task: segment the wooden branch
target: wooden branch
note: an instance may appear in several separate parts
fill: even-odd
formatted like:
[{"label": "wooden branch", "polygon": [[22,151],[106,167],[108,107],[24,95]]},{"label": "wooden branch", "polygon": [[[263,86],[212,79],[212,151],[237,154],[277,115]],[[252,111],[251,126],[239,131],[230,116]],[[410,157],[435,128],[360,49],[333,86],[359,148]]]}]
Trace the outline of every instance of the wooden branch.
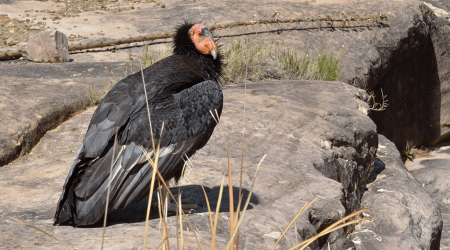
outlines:
[{"label": "wooden branch", "polygon": [[69,45],[69,52],[77,51],[82,50],[98,48],[111,46],[124,44],[141,42],[154,40],[172,38],[175,33],[176,32],[171,32],[169,33],[165,33],[153,35],[148,35],[135,37],[131,38],[111,39],[99,42],[94,42],[86,44],[75,44]]},{"label": "wooden branch", "polygon": [[22,57],[22,51],[18,50],[16,51],[0,51],[0,60],[16,59],[20,59],[18,58]]},{"label": "wooden branch", "polygon": [[[211,26],[208,28],[212,31],[216,29],[224,29],[237,27],[241,26],[269,24],[294,23],[315,23],[313,22],[342,23],[346,25],[343,27],[351,27],[350,22],[355,23],[359,23],[366,22],[367,26],[374,25],[382,24],[384,20],[387,21],[387,15],[383,13],[375,14],[374,15],[361,17],[359,14],[355,15],[343,14],[343,18],[334,18],[330,15],[326,15],[325,17],[312,18],[308,19],[295,18],[277,19],[276,18],[256,20],[246,21],[241,21],[229,23],[230,24],[220,25],[220,24]],[[337,26],[340,28],[342,26]]]},{"label": "wooden branch", "polygon": [[[226,24],[216,24],[209,27],[210,30],[223,29],[228,29],[236,27],[254,25],[260,25],[288,23],[318,23],[317,29],[326,28],[352,28],[356,24],[361,25],[363,22],[364,25],[359,27],[371,27],[377,25],[384,24],[383,22],[387,20],[387,16],[383,13],[375,14],[369,16],[365,15],[362,18],[359,14],[351,15],[344,12],[338,13],[333,17],[330,15],[325,15],[325,17],[307,18],[304,19],[300,18],[292,18],[278,19],[274,17],[270,19],[266,19],[234,22]],[[69,52],[73,52],[83,50],[99,48],[118,45],[163,39],[172,38],[175,32],[170,32],[168,33],[163,33],[152,35],[147,35],[130,38],[112,39],[99,42],[93,42],[85,44],[73,44],[69,45]],[[22,51],[18,50],[19,51],[12,51],[0,52],[0,60],[16,59],[22,57]],[[325,22],[325,26],[321,25]]]}]

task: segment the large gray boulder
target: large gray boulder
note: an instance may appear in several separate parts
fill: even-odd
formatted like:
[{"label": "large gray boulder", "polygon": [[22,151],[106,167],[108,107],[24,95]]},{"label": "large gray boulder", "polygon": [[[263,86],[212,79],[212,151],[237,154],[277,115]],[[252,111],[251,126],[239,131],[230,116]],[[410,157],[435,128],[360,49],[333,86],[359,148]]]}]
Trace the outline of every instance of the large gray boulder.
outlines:
[{"label": "large gray boulder", "polygon": [[370,70],[367,74],[369,81],[358,82],[358,86],[367,88],[377,94],[377,100],[381,102],[381,95],[386,95],[389,102],[389,108],[382,112],[372,112],[371,117],[377,125],[378,131],[394,142],[399,150],[403,151],[408,147],[435,144],[450,138],[449,122],[450,98],[449,94],[450,84],[450,58],[448,49],[450,45],[449,16],[449,7],[437,1],[432,0],[419,3],[415,1],[407,1],[404,11],[391,18],[389,31],[369,42],[376,50],[377,60],[370,66]]},{"label": "large gray boulder", "polygon": [[9,63],[3,62],[0,66],[1,83],[0,88],[0,104],[1,114],[0,125],[3,129],[0,133],[0,166],[6,165],[15,159],[31,151],[47,131],[54,128],[78,112],[96,104],[118,79],[110,72],[114,72],[115,76],[122,77],[125,72],[125,63],[77,63],[55,64],[39,64],[29,63],[24,65],[20,62],[13,62]]},{"label": "large gray boulder", "polygon": [[58,62],[66,62],[70,60],[68,49],[69,47],[67,38],[64,33],[56,30],[45,30],[34,35],[30,37],[24,54],[26,59],[36,62],[46,63],[49,62],[53,63]]},{"label": "large gray boulder", "polygon": [[353,233],[351,239],[356,243],[357,249],[432,249],[430,250],[441,249],[440,244],[443,222],[441,218],[441,213],[437,203],[422,186],[422,183],[417,182],[411,174],[407,170],[394,144],[383,136],[379,134],[379,144],[377,153],[376,170],[376,177],[372,183],[368,184],[362,199],[362,206],[371,210],[366,214],[374,218],[374,222],[369,224],[363,224]]},{"label": "large gray boulder", "polygon": [[[244,194],[248,193],[256,166],[263,155],[267,156],[257,177],[250,207],[246,214],[240,231],[242,247],[250,249],[262,249],[270,247],[301,206],[316,197],[320,199],[297,222],[287,235],[287,241],[282,239],[279,249],[285,249],[291,244],[313,235],[350,212],[360,208],[360,184],[366,182],[373,171],[376,149],[378,142],[374,123],[358,108],[363,104],[353,97],[359,95],[359,90],[349,85],[339,82],[301,81],[274,81],[247,85],[247,97],[243,86],[224,89],[224,111],[220,124],[229,145],[234,178],[234,188],[237,192],[243,120],[243,101],[246,107],[245,128],[246,135],[243,180]],[[31,153],[0,169],[0,181],[2,188],[0,210],[0,228],[4,229],[0,239],[9,248],[50,248],[61,247],[59,243],[36,231],[20,225],[5,223],[10,217],[16,217],[45,230],[73,246],[82,249],[100,244],[102,228],[76,228],[51,225],[54,211],[63,183],[82,140],[93,109],[90,109],[47,133]],[[211,239],[205,199],[199,185],[204,184],[213,210],[216,206],[220,181],[228,165],[224,140],[217,129],[206,147],[198,152],[193,160],[194,169],[188,169],[181,187],[183,195],[204,206],[188,217],[197,232],[204,247],[208,247]],[[125,209],[116,211],[108,217],[110,222],[107,232],[106,246],[111,249],[137,248],[141,246],[147,202],[143,201]],[[313,245],[313,249],[338,249],[354,248],[353,244],[346,236],[346,232],[341,229]],[[218,247],[223,247],[228,236],[228,198],[225,194],[219,218]],[[159,220],[153,218],[150,223],[150,244],[153,248],[159,244],[161,239],[158,229]],[[176,217],[169,217],[171,243],[175,242]]]},{"label": "large gray boulder", "polygon": [[443,232],[441,240],[441,249],[450,249],[450,186],[450,148],[449,143],[443,145],[438,149],[427,153],[427,154],[415,159],[407,162],[406,166],[410,172],[423,188],[433,197],[440,208],[442,217],[444,223],[442,232]]},{"label": "large gray boulder", "polygon": [[436,144],[450,138],[450,56],[450,29],[448,28],[450,24],[450,5],[449,1],[442,1],[444,4],[439,1],[427,1],[420,5],[420,9],[424,17],[424,21],[428,26],[430,32],[434,53],[436,60],[436,70],[434,79],[440,91],[433,97],[440,100],[439,112],[434,111],[438,116],[432,118],[438,121],[438,126],[434,128],[439,131],[438,136],[432,143]]}]

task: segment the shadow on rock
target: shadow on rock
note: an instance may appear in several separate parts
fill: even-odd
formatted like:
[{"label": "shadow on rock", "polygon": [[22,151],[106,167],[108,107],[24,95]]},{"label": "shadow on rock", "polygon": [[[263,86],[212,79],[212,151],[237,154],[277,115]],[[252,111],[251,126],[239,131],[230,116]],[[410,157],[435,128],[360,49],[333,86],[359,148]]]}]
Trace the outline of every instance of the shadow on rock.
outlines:
[{"label": "shadow on rock", "polygon": [[[211,210],[215,211],[219,196],[220,186],[216,186],[211,189],[206,187],[205,188],[211,206]],[[229,200],[230,202],[228,191],[228,186],[223,186],[223,194],[220,207],[220,212],[230,212]],[[234,211],[236,211],[239,200],[239,187],[233,186],[233,191]],[[260,203],[258,196],[253,192],[247,209],[251,209],[253,208],[252,204],[255,205]],[[250,191],[247,189],[243,188],[241,192],[243,196],[242,201],[242,207],[244,207],[247,198]],[[204,211],[207,212],[206,202],[203,196],[204,205],[202,210],[206,210]],[[199,187],[200,191],[201,189],[200,185]]]},{"label": "shadow on rock", "polygon": [[[128,205],[126,208],[116,210],[108,215],[108,226],[119,224],[141,223],[145,221],[148,202],[148,197],[140,202]],[[207,203],[202,189],[200,185],[187,185],[180,188],[182,199],[187,199],[190,203],[199,205],[192,216],[195,216],[196,213],[208,213]],[[211,207],[211,211],[216,211],[220,189],[220,185],[212,188],[204,187]],[[229,212],[230,209],[229,202],[228,186],[224,186],[222,198],[220,206],[220,212]],[[239,200],[239,187],[233,186],[233,192],[234,210],[236,211]],[[253,193],[247,208],[248,211],[253,208],[252,204],[260,204],[258,196]],[[152,207],[150,214],[150,220],[159,219],[159,214],[156,207]],[[103,227],[103,216],[99,221],[92,225],[86,226],[80,226],[83,227],[92,228]],[[243,208],[249,193],[248,189],[243,188],[241,191],[243,196],[242,205]],[[178,197],[179,189],[174,187],[170,189],[174,197]],[[156,191],[153,196],[153,202],[157,201]],[[168,217],[175,216],[175,214],[169,212]]]},{"label": "shadow on rock", "polygon": [[386,165],[380,158],[376,158],[374,164],[374,171],[369,182],[362,188],[361,189],[360,197],[363,197],[365,192],[368,190],[366,186],[371,183],[372,183],[377,179],[378,175],[382,173],[386,168]]}]

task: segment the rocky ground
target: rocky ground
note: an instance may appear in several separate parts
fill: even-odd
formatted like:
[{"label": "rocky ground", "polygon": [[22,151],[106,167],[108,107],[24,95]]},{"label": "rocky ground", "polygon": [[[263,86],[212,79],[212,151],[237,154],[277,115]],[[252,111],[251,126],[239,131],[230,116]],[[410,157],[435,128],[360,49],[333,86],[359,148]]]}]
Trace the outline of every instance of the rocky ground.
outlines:
[{"label": "rocky ground", "polygon": [[[304,237],[312,235],[350,211],[363,207],[370,208],[374,223],[358,225],[349,240],[342,230],[312,245],[315,249],[359,249],[450,249],[448,206],[448,152],[443,148],[405,168],[399,152],[405,151],[405,145],[421,145],[444,140],[448,135],[447,126],[449,97],[445,93],[449,87],[448,70],[448,37],[445,29],[450,5],[447,1],[328,1],[293,1],[257,3],[251,0],[236,2],[206,1],[0,1],[0,49],[21,49],[30,35],[47,28],[56,28],[67,35],[71,43],[169,32],[184,19],[199,20],[209,25],[245,20],[300,18],[307,21],[319,16],[346,17],[384,15],[389,19],[384,24],[362,23],[341,29],[313,21],[299,23],[244,27],[216,31],[226,49],[234,39],[249,38],[252,42],[265,44],[274,50],[293,49],[303,53],[312,53],[325,49],[338,54],[342,64],[342,80],[365,90],[374,90],[379,99],[382,91],[388,94],[389,108],[382,112],[370,111],[370,107],[359,100],[368,98],[354,87],[340,82],[276,81],[250,84],[247,98],[246,143],[244,187],[249,187],[255,166],[263,154],[269,154],[256,180],[255,194],[242,229],[241,245],[250,249],[269,248],[300,206],[316,196],[321,198],[307,215],[300,218],[281,246],[281,250]],[[48,231],[74,247],[87,248],[100,244],[101,227],[83,228],[53,227],[51,221],[62,184],[81,141],[93,109],[82,111],[95,104],[114,82],[132,71],[131,65],[142,52],[142,46],[125,46],[70,54],[71,62],[59,64],[37,64],[19,60],[0,62],[0,73],[3,77],[0,87],[1,126],[6,129],[0,135],[0,166],[0,217],[0,238],[5,249],[26,248],[62,248],[61,244],[30,228],[6,222],[13,216]],[[189,171],[182,185],[182,192],[201,204],[205,203],[199,188],[200,182],[205,185],[213,205],[217,199],[218,187],[226,162],[223,140],[216,132],[211,141],[194,159],[195,170]],[[111,249],[140,248],[142,239],[145,201],[111,215],[105,246]],[[225,105],[222,123],[229,143],[234,166],[239,166],[243,92],[241,85],[225,88]],[[204,207],[190,217],[206,248],[210,239]],[[224,226],[219,233],[219,246],[223,245],[227,236],[227,206],[218,218]],[[155,51],[170,48],[170,39],[150,42],[149,49]],[[151,225],[152,245],[159,244],[158,219],[152,219]],[[268,69],[272,78],[282,78],[274,69]],[[368,111],[376,126],[366,115]],[[171,242],[176,242],[172,231]],[[174,224],[175,216],[168,220]]]},{"label": "rocky ground", "polygon": [[[291,219],[304,202],[312,200],[316,196],[321,197],[313,207],[318,221],[326,219],[325,223],[336,220],[346,212],[346,205],[341,203],[342,195],[357,196],[352,186],[342,188],[340,181],[345,185],[351,185],[349,178],[368,178],[359,174],[358,169],[365,169],[365,175],[369,174],[377,143],[375,126],[367,116],[357,109],[358,105],[351,95],[359,92],[355,88],[338,82],[267,82],[248,85],[246,101],[246,143],[243,186],[244,192],[248,193],[257,163],[265,153],[267,156],[256,180],[253,199],[241,232],[242,247],[258,249],[272,245],[282,229]],[[79,147],[93,109],[90,109],[47,133],[31,153],[1,169],[2,203],[0,208],[2,237],[12,239],[6,242],[6,248],[45,248],[58,246],[59,243],[22,226],[5,223],[10,217],[19,218],[50,232],[60,239],[80,249],[99,244],[103,228],[91,228],[53,227],[52,222],[55,206],[71,162]],[[194,157],[194,169],[187,171],[186,180],[181,183],[183,194],[203,206],[197,214],[188,216],[201,237],[202,245],[209,245],[210,233],[207,225],[206,202],[198,185],[205,185],[213,210],[216,206],[220,181],[227,166],[226,149],[220,133],[215,133],[209,144]],[[112,214],[108,230],[107,247],[114,249],[141,247],[146,201]],[[239,87],[225,89],[225,110],[221,122],[230,150],[234,176],[238,176],[239,171],[241,133],[242,124],[244,88]],[[219,247],[227,241],[227,212],[220,216],[222,224],[218,240]],[[161,237],[158,231],[158,220],[151,220],[151,245],[159,244]],[[314,225],[305,217],[298,221],[297,228],[315,235]],[[351,241],[345,242],[345,233],[341,231],[334,236],[340,241],[330,242],[337,250],[345,244],[352,245]],[[301,238],[292,231],[288,237],[289,242],[282,242],[281,249]],[[349,160],[352,154],[358,154],[367,163],[360,165]],[[348,176],[342,176],[336,168],[342,162]],[[326,171],[338,173],[332,180],[323,175]],[[348,145],[335,145],[338,140],[348,141]],[[334,159],[333,154],[340,154],[339,162]],[[226,198],[222,210],[228,211]],[[176,225],[175,217],[171,217],[170,224]],[[332,97],[324,102],[325,95]],[[335,162],[330,167],[325,162]],[[172,243],[177,241],[171,236]],[[235,186],[239,180],[235,178]]]},{"label": "rocky ground", "polygon": [[[0,17],[0,48],[8,48],[27,45],[26,44],[30,36],[46,29],[59,28],[63,27],[67,20],[73,18],[75,19],[84,16],[83,13],[95,14],[116,13],[139,9],[149,3],[165,6],[162,3],[155,1],[103,0],[97,1],[39,1],[10,1],[6,0],[0,2],[3,8]],[[79,34],[67,33],[69,41],[80,41],[88,38],[88,36],[83,36]],[[88,35],[89,37],[96,36],[106,36],[102,29]],[[89,22],[89,18],[82,18],[85,23]],[[73,27],[78,27],[74,24]]]},{"label": "rocky ground", "polygon": [[[412,161],[406,161],[406,167],[414,177],[431,195],[437,202],[440,206],[441,210],[441,215],[444,221],[450,221],[450,198],[448,190],[449,188],[448,180],[450,177],[450,172],[448,169],[450,158],[450,146],[446,142],[431,150],[427,150]],[[450,241],[448,237],[443,237],[441,245],[444,250],[450,246]],[[445,235],[450,235],[450,227],[448,223],[444,223],[442,234]]]}]

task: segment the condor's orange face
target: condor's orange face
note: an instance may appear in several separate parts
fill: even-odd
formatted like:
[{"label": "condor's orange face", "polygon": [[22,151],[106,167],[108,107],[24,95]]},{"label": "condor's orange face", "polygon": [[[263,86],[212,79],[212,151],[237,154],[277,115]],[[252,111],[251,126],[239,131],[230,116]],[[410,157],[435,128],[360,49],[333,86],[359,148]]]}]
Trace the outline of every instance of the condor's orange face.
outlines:
[{"label": "condor's orange face", "polygon": [[215,60],[217,56],[217,45],[215,44],[212,32],[204,25],[200,24],[195,24],[189,31],[190,37],[199,52],[205,55],[212,55]]}]

